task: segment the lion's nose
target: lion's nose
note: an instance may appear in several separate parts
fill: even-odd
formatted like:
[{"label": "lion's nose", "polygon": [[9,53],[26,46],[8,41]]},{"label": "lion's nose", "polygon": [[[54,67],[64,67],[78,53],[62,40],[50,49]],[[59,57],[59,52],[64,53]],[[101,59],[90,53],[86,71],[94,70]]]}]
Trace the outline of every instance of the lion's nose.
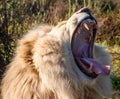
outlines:
[{"label": "lion's nose", "polygon": [[79,11],[79,14],[81,12],[85,12],[89,14],[92,12],[88,9],[90,8],[85,7],[83,9],[82,7]]},{"label": "lion's nose", "polygon": [[86,7],[81,8],[79,11],[78,10],[76,14],[84,13],[88,14],[91,19],[94,20],[95,20],[95,21],[97,25],[97,20],[96,19],[91,13],[90,9]]}]

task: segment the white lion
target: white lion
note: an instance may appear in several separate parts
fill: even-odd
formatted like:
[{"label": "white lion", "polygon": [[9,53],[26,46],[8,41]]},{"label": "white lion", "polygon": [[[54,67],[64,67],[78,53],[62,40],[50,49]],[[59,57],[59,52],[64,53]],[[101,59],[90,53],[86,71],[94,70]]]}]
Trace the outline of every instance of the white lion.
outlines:
[{"label": "white lion", "polygon": [[94,41],[97,28],[97,22],[90,12],[88,8],[83,8],[77,12],[72,15],[68,20],[60,23],[56,26],[41,25],[28,32],[21,40],[19,40],[17,49],[14,57],[12,61],[9,65],[4,75],[2,82],[2,95],[3,99],[101,99],[104,97],[111,97],[111,93],[112,91],[110,78],[109,73],[110,75],[110,69],[111,61],[108,53],[100,46],[94,45]]}]

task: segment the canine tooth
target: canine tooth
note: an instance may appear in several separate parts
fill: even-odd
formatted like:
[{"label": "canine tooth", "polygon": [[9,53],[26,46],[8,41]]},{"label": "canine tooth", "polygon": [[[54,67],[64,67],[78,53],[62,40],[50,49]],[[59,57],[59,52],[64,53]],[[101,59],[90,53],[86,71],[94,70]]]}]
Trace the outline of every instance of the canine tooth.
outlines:
[{"label": "canine tooth", "polygon": [[91,62],[89,70],[92,74],[92,72],[93,64]]},{"label": "canine tooth", "polygon": [[89,30],[89,28],[87,24],[85,23],[83,24],[86,29]]}]

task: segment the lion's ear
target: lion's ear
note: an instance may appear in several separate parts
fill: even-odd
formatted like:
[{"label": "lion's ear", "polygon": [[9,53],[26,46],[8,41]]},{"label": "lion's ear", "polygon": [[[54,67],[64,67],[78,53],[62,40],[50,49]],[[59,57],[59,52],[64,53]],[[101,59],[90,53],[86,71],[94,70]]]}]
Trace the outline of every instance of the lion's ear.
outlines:
[{"label": "lion's ear", "polygon": [[57,54],[61,52],[61,45],[58,39],[57,41],[56,38],[54,36],[50,36],[49,34],[49,36],[38,39],[37,44],[36,42],[34,50],[36,53],[36,51],[40,54],[38,55],[45,56],[52,54]]},{"label": "lion's ear", "polygon": [[58,41],[60,40],[58,40],[53,36],[49,36],[51,35],[47,36],[46,36],[42,38],[38,39],[38,40],[35,45],[33,51],[34,52],[33,59],[35,66],[39,67],[41,63],[42,64],[49,64],[49,63],[53,65],[54,65],[59,61],[61,56],[62,56],[62,48],[63,50],[62,44]]}]

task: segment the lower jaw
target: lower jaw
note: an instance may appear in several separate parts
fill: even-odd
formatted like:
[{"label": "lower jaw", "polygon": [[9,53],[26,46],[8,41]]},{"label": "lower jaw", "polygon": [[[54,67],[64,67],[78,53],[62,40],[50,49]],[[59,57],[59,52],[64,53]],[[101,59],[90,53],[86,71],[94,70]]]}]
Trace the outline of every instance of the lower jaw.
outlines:
[{"label": "lower jaw", "polygon": [[[87,76],[91,78],[96,78],[98,75],[96,73],[92,72],[90,73],[87,69],[83,68],[83,64],[84,65],[80,60],[79,62],[79,64],[75,58],[75,60],[77,65],[80,71]],[[82,66],[81,67],[81,65],[82,65]]]}]

